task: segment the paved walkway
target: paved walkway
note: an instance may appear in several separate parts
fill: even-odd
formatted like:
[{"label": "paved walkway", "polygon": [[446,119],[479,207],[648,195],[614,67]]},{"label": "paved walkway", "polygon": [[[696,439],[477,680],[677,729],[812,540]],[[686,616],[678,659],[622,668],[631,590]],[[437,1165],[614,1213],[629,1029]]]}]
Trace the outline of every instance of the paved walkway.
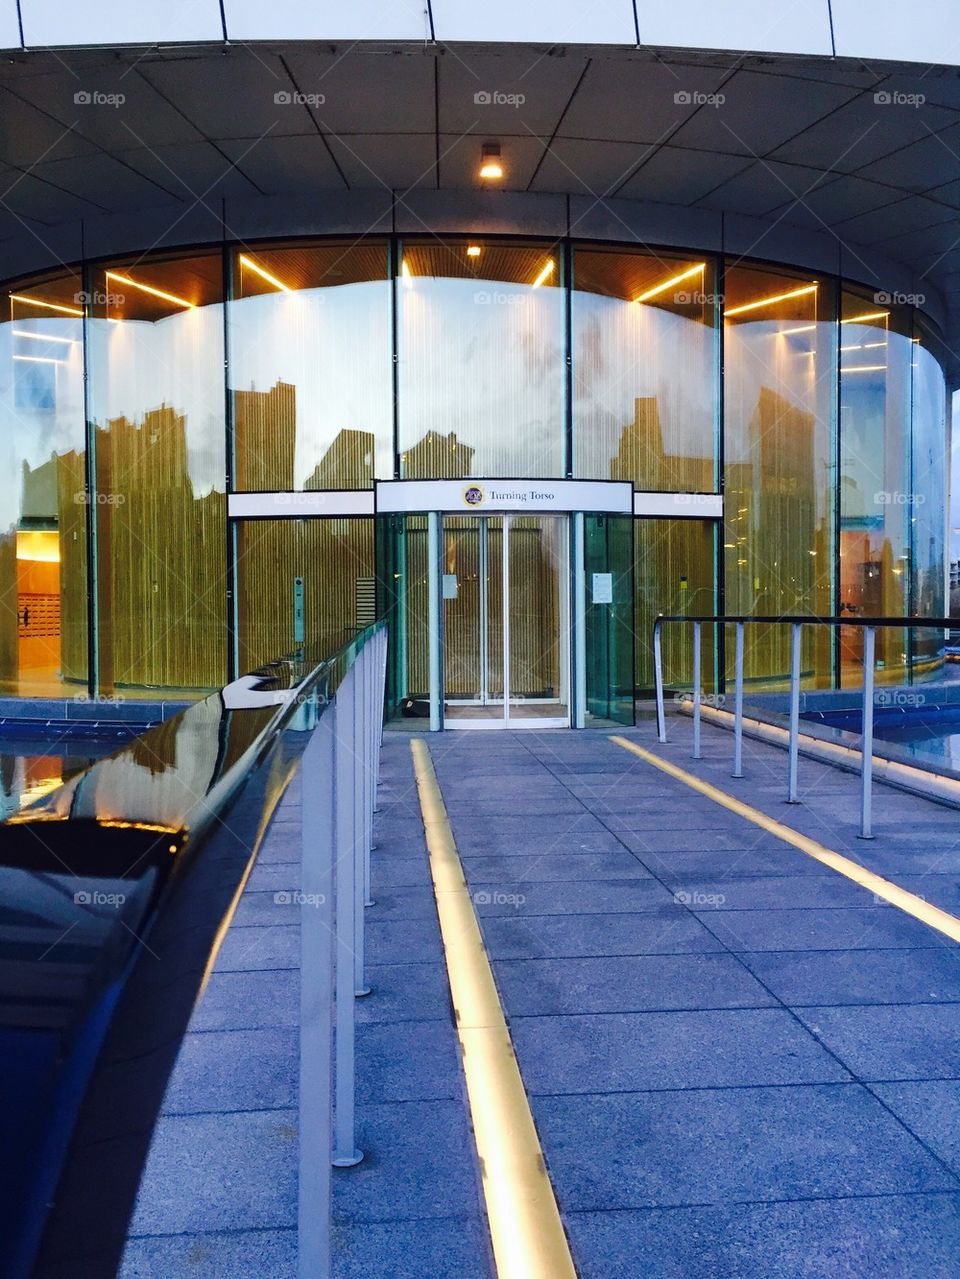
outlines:
[{"label": "paved walkway", "polygon": [[[821,1279],[825,1276],[954,1279],[960,1274],[960,960],[955,943],[592,731],[506,734],[450,733],[428,739],[581,1279]],[[123,1279],[295,1275],[297,937],[273,894],[297,887],[297,794],[292,792],[271,832],[177,1066],[141,1195]],[[373,906],[367,913],[372,995],[358,1006],[358,1119],[365,1162],[333,1178],[338,1279],[488,1279],[492,1270],[407,735],[385,737]],[[730,735],[704,725],[704,760],[690,761],[690,721],[670,719],[670,744],[658,747],[649,724],[624,735],[952,912],[960,914],[960,814],[877,786],[874,843],[857,840],[856,779],[821,764],[800,760],[801,806],[784,805],[786,755],[770,746],[745,742],[745,780],[729,779]]]}]

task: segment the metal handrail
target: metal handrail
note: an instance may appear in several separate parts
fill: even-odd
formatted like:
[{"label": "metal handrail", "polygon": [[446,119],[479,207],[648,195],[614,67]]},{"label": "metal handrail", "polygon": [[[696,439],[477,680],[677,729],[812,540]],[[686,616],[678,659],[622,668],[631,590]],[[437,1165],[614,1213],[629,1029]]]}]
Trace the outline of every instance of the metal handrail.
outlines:
[{"label": "metal handrail", "polygon": [[937,617],[878,617],[824,616],[806,614],[762,615],[678,615],[658,614],[653,626],[652,641],[654,664],[658,740],[665,744],[666,738],[661,633],[664,623],[684,623],[693,625],[693,758],[701,759],[701,626],[706,625],[732,625],[736,627],[735,644],[734,768],[731,776],[742,779],[743,694],[744,676],[744,628],[747,624],[786,625],[791,626],[791,645],[787,803],[798,803],[801,634],[804,625],[852,627],[864,630],[861,753],[861,811],[860,838],[872,839],[872,795],[874,716],[875,644],[877,628],[912,628],[951,630],[956,624],[956,619]]},{"label": "metal handrail", "polygon": [[330,1272],[330,1164],[355,1164],[355,999],[364,992],[364,904],[370,904],[370,851],[383,717],[387,641],[386,624],[377,621],[329,656],[302,649],[231,684],[163,722],[0,824],[0,878],[7,914],[0,922],[0,980],[11,996],[0,1004],[0,1034],[33,1037],[33,1057],[19,1078],[17,1095],[2,1097],[4,1165],[0,1170],[0,1271],[5,1279],[22,1279],[73,1267],[80,1220],[90,1227],[82,1265],[90,1279],[112,1279],[119,1265],[137,1188],[161,1102],[182,1039],[276,808],[298,768],[303,775],[302,876],[299,892],[277,896],[300,911],[301,951],[299,1224],[301,1276],[322,1279]]}]

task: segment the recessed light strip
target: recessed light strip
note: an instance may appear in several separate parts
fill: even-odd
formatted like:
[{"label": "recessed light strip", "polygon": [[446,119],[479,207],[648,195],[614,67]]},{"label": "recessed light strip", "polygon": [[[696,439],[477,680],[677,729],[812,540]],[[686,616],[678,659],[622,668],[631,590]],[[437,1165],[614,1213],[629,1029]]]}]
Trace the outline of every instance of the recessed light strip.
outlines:
[{"label": "recessed light strip", "polygon": [[11,330],[12,335],[19,338],[27,339],[44,342],[49,342],[61,344],[72,345],[76,344],[77,339],[75,339],[21,330]]},{"label": "recessed light strip", "polygon": [[54,303],[24,295],[10,293],[9,297],[11,301],[15,301],[32,306],[51,310],[76,317],[83,318],[84,313],[82,309]]},{"label": "recessed light strip", "polygon": [[664,292],[670,288],[699,273],[705,271],[707,263],[700,263],[672,277],[637,296],[634,301],[638,303],[642,303]]},{"label": "recessed light strip", "polygon": [[775,295],[766,297],[725,310],[725,317],[730,317],[773,305],[809,294],[818,291],[818,282],[813,284]]},{"label": "recessed light strip", "polygon": [[138,289],[148,294],[190,309],[195,309],[195,304],[188,300],[135,280],[124,274],[107,270],[104,275],[108,279],[112,279],[124,285]]},{"label": "recessed light strip", "polygon": [[290,295],[294,291],[260,265],[248,255],[240,253],[238,257],[239,262],[279,290]]}]

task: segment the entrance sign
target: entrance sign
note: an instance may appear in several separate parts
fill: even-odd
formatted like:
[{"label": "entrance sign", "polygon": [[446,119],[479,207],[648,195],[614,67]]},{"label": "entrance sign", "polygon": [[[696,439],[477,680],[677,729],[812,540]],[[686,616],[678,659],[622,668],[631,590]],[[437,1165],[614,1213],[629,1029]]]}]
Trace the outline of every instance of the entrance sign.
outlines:
[{"label": "entrance sign", "polygon": [[402,512],[407,513],[434,511],[483,514],[505,512],[541,513],[583,511],[616,514],[633,513],[633,486],[630,482],[608,481],[501,479],[459,479],[428,481],[378,481],[375,486],[376,513]]}]

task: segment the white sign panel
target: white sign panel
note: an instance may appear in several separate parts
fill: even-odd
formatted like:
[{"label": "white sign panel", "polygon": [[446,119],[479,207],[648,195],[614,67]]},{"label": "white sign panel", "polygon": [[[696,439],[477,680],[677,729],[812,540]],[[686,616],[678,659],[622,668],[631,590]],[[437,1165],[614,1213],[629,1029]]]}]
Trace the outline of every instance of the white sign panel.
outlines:
[{"label": "white sign panel", "polygon": [[723,496],[718,494],[646,492],[637,492],[634,497],[634,514],[638,516],[684,518],[723,518]]},{"label": "white sign panel", "polygon": [[609,604],[613,602],[613,579],[611,573],[596,573],[592,573],[592,603],[597,604]]},{"label": "white sign panel", "polygon": [[631,514],[633,509],[633,489],[631,483],[618,481],[460,479],[429,481],[383,481],[376,484],[376,512],[427,512],[431,511],[488,513],[495,512],[563,512],[576,511]]}]

